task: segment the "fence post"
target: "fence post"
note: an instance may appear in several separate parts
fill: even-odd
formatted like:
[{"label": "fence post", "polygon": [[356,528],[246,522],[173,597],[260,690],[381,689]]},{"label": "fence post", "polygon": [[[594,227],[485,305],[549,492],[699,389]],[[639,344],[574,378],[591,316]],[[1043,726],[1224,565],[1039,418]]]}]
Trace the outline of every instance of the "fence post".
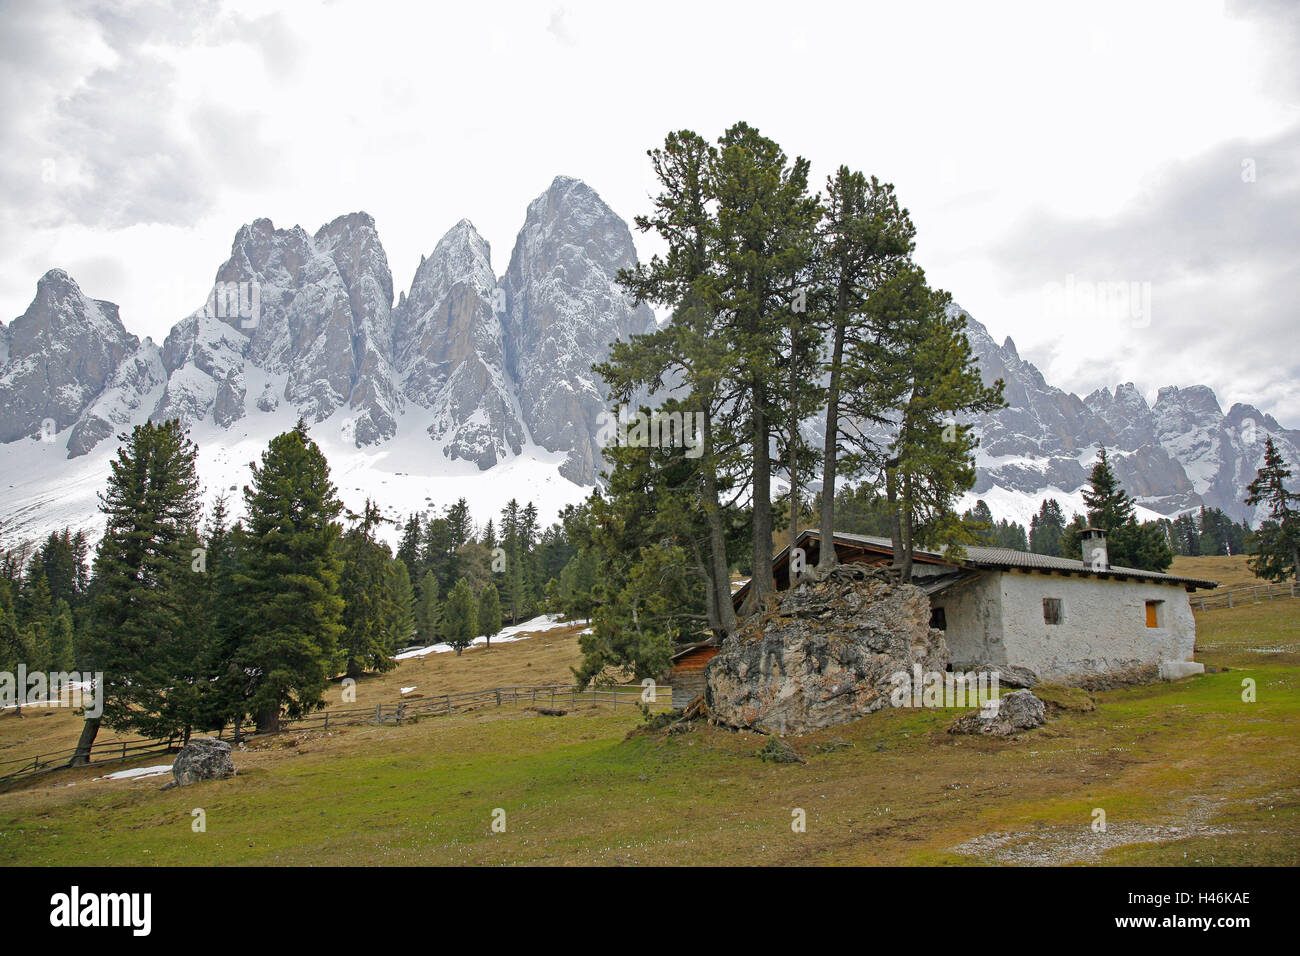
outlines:
[{"label": "fence post", "polygon": [[501,703],[501,693],[500,688],[495,689],[496,706],[500,707]]},{"label": "fence post", "polygon": [[376,723],[382,723],[382,704],[376,706]]},{"label": "fence post", "polygon": [[445,695],[446,699],[446,711],[449,716],[452,712],[452,706],[450,696],[449,694]]},{"label": "fence post", "polygon": [[1231,590],[1227,592],[1228,603],[1229,609],[1234,607],[1233,593]]},{"label": "fence post", "polygon": [[327,730],[328,728],[328,724],[329,714],[328,709],[324,715],[324,729]]}]

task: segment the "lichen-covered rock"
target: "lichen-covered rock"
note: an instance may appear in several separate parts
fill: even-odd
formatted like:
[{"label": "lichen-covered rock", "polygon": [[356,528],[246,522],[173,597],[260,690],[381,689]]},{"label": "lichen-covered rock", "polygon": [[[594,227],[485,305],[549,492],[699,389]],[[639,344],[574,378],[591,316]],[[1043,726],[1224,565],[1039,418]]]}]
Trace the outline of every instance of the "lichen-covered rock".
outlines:
[{"label": "lichen-covered rock", "polygon": [[231,746],[228,742],[212,738],[202,737],[193,739],[178,753],[172,768],[176,784],[182,786],[205,780],[222,779],[234,776],[236,772],[231,755]]},{"label": "lichen-covered rock", "polygon": [[948,648],[941,631],[929,627],[930,603],[924,592],[884,571],[851,565],[838,567],[822,579],[802,583],[782,596],[779,606],[727,641],[709,664],[706,677],[706,702],[714,720],[733,727],[751,727],[768,733],[797,734],[849,722],[890,705],[890,693],[897,673],[911,674],[918,663],[923,671],[944,671],[948,661]]},{"label": "lichen-covered rock", "polygon": [[[985,711],[974,712],[960,717],[949,729],[949,733],[979,734],[995,736],[1009,736],[1016,733],[1042,726],[1046,721],[1045,703],[1028,690],[1019,690],[1001,697]],[[990,711],[990,716],[983,716]]]}]

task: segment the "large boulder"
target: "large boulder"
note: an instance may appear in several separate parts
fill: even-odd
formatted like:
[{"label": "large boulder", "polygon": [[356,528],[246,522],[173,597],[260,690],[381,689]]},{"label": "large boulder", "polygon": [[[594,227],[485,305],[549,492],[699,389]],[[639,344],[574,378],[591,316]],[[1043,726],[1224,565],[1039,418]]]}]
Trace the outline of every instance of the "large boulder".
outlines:
[{"label": "large boulder", "polygon": [[995,736],[1008,736],[1044,725],[1046,721],[1045,703],[1028,690],[1019,690],[999,698],[984,711],[976,712],[962,716],[950,727],[950,733],[981,734]]},{"label": "large boulder", "polygon": [[777,609],[760,617],[727,642],[709,664],[706,673],[706,703],[715,722],[777,734],[802,733],[849,722],[890,705],[892,689],[897,686],[896,674],[912,674],[916,664],[924,671],[945,671],[949,652],[942,632],[929,626],[931,606],[925,593],[885,570],[847,564],[799,584],[782,595]]},{"label": "large boulder", "polygon": [[202,737],[193,739],[178,753],[172,768],[176,784],[181,786],[205,780],[224,779],[235,775],[235,767],[231,758],[231,746],[228,742],[212,738]]}]

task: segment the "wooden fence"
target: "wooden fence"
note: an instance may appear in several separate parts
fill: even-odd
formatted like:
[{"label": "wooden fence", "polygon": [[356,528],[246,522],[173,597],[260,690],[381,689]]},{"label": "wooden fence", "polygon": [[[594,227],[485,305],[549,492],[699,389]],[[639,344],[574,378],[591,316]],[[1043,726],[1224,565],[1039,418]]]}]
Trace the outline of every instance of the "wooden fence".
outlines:
[{"label": "wooden fence", "polygon": [[1191,604],[1194,609],[1203,611],[1221,608],[1233,608],[1249,604],[1260,603],[1265,600],[1286,599],[1293,599],[1300,595],[1295,581],[1278,584],[1265,584],[1210,591],[1200,596],[1192,595]]},{"label": "wooden fence", "polygon": [[[173,752],[179,749],[179,741],[139,738],[138,739],[98,742],[91,749],[89,762],[98,764],[105,763],[114,763]],[[0,789],[21,778],[69,767],[77,751],[76,747],[65,750],[44,753],[33,756],[0,760]]]},{"label": "wooden fence", "polygon": [[[616,686],[584,689],[573,685],[524,685],[498,687],[482,690],[408,698],[393,704],[326,710],[293,720],[283,720],[278,730],[270,732],[242,733],[235,739],[246,740],[254,737],[365,723],[396,724],[418,717],[446,715],[489,706],[546,707],[553,709],[572,709],[583,703],[635,709],[643,702],[641,686]],[[97,743],[92,747],[89,762],[96,764],[113,763],[176,752],[180,749],[179,737],[168,740],[141,738]],[[78,750],[71,749],[0,761],[0,789],[36,775],[68,768]],[[653,710],[671,709],[671,686],[661,685],[655,688],[655,700],[646,704]]]}]

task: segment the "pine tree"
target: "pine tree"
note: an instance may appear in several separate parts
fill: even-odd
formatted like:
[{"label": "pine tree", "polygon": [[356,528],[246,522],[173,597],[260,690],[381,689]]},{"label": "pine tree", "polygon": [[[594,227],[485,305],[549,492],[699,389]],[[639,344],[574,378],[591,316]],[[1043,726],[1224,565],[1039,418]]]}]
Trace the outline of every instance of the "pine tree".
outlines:
[{"label": "pine tree", "polygon": [[1089,520],[1094,522],[1095,526],[1110,534],[1114,530],[1135,520],[1135,506],[1131,498],[1119,484],[1110,466],[1106,448],[1101,446],[1090,476],[1090,487],[1082,492],[1082,496],[1088,511]]},{"label": "pine tree", "polygon": [[1055,499],[1048,498],[1043,501],[1039,511],[1031,521],[1029,538],[1030,550],[1036,553],[1051,556],[1063,556],[1064,515],[1060,505]]},{"label": "pine tree", "polygon": [[421,519],[419,513],[411,513],[405,525],[396,556],[405,564],[409,572],[414,573],[419,566],[421,561],[422,527]]},{"label": "pine tree", "polygon": [[467,579],[461,578],[454,585],[449,595],[444,609],[443,632],[445,642],[455,649],[458,657],[471,644],[478,630],[477,604],[472,590]]},{"label": "pine tree", "polygon": [[466,499],[462,497],[446,510],[446,516],[450,537],[451,551],[457,550],[470,541],[473,536],[473,524]]},{"label": "pine tree", "polygon": [[[0,575],[0,669],[12,674],[18,670],[20,663],[29,665],[36,658],[36,650],[32,646],[30,634],[18,625],[13,598],[13,585],[11,577]],[[26,688],[16,688],[15,713],[21,717]]]},{"label": "pine tree", "polygon": [[894,314],[888,325],[893,341],[906,343],[893,370],[879,370],[877,407],[890,407],[889,393],[898,393],[898,427],[885,464],[887,498],[893,513],[895,562],[905,580],[910,580],[913,551],[917,544],[948,542],[961,538],[961,526],[954,511],[955,500],[975,483],[973,453],[978,444],[971,424],[957,419],[1004,406],[1002,380],[985,387],[966,336],[964,315],[952,308],[949,294],[928,288],[921,270],[909,267],[885,284],[872,304]]},{"label": "pine tree", "polygon": [[1300,583],[1300,511],[1295,505],[1300,502],[1300,494],[1289,491],[1285,483],[1292,473],[1285,463],[1272,438],[1267,436],[1263,464],[1248,487],[1245,502],[1250,507],[1267,506],[1269,516],[1261,525],[1254,539],[1255,552],[1249,566],[1257,576],[1273,581],[1281,581],[1291,577]]},{"label": "pine tree", "polygon": [[967,528],[969,533],[978,544],[985,545],[995,544],[997,529],[990,509],[984,500],[978,499],[974,508],[966,510],[962,517],[962,522]]},{"label": "pine tree", "polygon": [[355,679],[367,671],[385,672],[396,665],[390,656],[397,638],[396,608],[391,565],[392,559],[387,546],[375,540],[374,530],[383,520],[376,505],[368,498],[357,524],[344,535],[340,552],[342,567],[339,582],[339,594],[343,601],[341,647],[345,657],[347,676]]},{"label": "pine tree", "polygon": [[343,601],[339,594],[341,563],[338,552],[341,530],[337,520],[341,509],[325,458],[300,421],[294,429],[272,439],[244,492],[247,517],[245,528],[246,554],[233,578],[246,603],[246,635],[237,652],[238,665],[252,676],[248,705],[260,729],[278,729],[282,713],[295,719],[323,705],[323,693],[340,665]]},{"label": "pine tree", "polygon": [[48,669],[55,671],[72,671],[76,665],[75,640],[75,630],[72,612],[66,601],[59,599],[54,607],[50,622],[48,642],[49,651]]},{"label": "pine tree", "polygon": [[610,388],[611,400],[627,404],[643,389],[652,395],[676,380],[687,392],[681,406],[695,412],[701,425],[697,464],[682,492],[690,495],[707,528],[703,560],[710,628],[720,637],[734,633],[738,625],[730,597],[730,518],[725,501],[733,473],[741,469],[743,456],[742,411],[732,394],[733,384],[740,376],[742,356],[718,333],[725,308],[713,267],[720,235],[716,214],[719,151],[690,129],[668,134],[662,148],[648,152],[662,192],[655,197],[653,215],[635,217],[639,231],[656,233],[666,246],[666,253],[619,274],[619,283],[638,303],[647,301],[666,305],[672,317],[666,327],[612,346],[609,360],[597,369]]},{"label": "pine tree", "polygon": [[15,610],[11,582],[7,577],[0,577],[0,670],[12,673],[16,671],[20,663],[25,663],[29,658],[28,649],[18,626]]},{"label": "pine tree", "polygon": [[521,513],[517,500],[511,498],[501,512],[501,545],[505,553],[505,605],[509,610],[512,624],[519,623],[524,601],[524,586],[523,547],[521,535]]},{"label": "pine tree", "polygon": [[480,594],[477,612],[477,629],[479,633],[487,638],[486,644],[490,649],[490,642],[492,637],[501,631],[502,625],[502,615],[498,592],[494,585],[488,583]]},{"label": "pine tree", "polygon": [[229,525],[228,499],[221,495],[216,498],[205,529],[206,565],[204,600],[206,604],[204,618],[208,629],[206,670],[218,678],[209,683],[200,705],[208,727],[220,729],[229,723],[240,723],[247,714],[252,688],[250,677],[238,663],[238,651],[244,632],[244,605],[234,579],[244,555],[243,543],[245,539],[241,524]]},{"label": "pine tree", "polygon": [[407,565],[401,560],[396,558],[389,564],[393,609],[391,651],[396,651],[408,645],[413,640],[416,631],[415,608],[415,595]]},{"label": "pine tree", "polygon": [[54,610],[46,577],[41,568],[33,565],[30,569],[23,587],[18,608],[18,624],[24,629],[31,656],[27,663],[29,668],[35,670],[44,670],[48,668],[52,654],[51,639]]},{"label": "pine tree", "polygon": [[420,584],[415,611],[416,632],[419,642],[424,645],[438,643],[441,625],[441,606],[439,602],[439,591],[437,579],[432,572],[426,572]]},{"label": "pine tree", "polygon": [[[826,213],[820,233],[819,282],[830,350],[827,362],[826,416],[822,456],[822,488],[819,522],[823,540],[832,540],[836,529],[836,479],[855,459],[840,456],[846,442],[856,446],[865,441],[860,430],[845,428],[840,416],[846,397],[859,389],[859,375],[869,369],[846,361],[846,356],[863,349],[874,349],[889,340],[871,327],[867,304],[872,295],[910,261],[916,235],[907,210],[899,207],[893,187],[842,166],[827,183]],[[819,549],[818,569],[824,571],[838,563],[834,547]],[[878,418],[884,409],[871,409]]]},{"label": "pine tree", "polygon": [[597,601],[597,584],[600,570],[596,551],[590,547],[577,552],[565,566],[556,582],[555,595],[556,609],[568,619],[573,620],[578,619],[590,621]]},{"label": "pine tree", "polygon": [[809,162],[800,156],[791,162],[779,145],[742,121],[730,127],[720,139],[714,179],[717,201],[715,279],[723,320],[719,333],[737,354],[743,392],[736,397],[744,410],[750,452],[752,577],[749,599],[751,610],[765,610],[772,596],[773,518],[771,487],[772,459],[770,449],[773,437],[785,423],[785,414],[796,414],[804,409],[816,387],[816,379],[791,377],[787,372],[795,364],[787,353],[791,306],[809,267],[813,252],[813,235],[821,213],[819,200],[807,193]]},{"label": "pine tree", "polygon": [[195,615],[198,585],[191,569],[199,516],[197,450],[176,420],[157,425],[148,422],[123,435],[100,506],[106,518],[106,528],[95,555],[93,607],[89,616],[84,651],[91,669],[104,673],[104,686],[96,691],[104,705],[101,718],[87,718],[73,764],[85,763],[101,723],[114,729],[161,737],[187,733],[192,714],[184,708],[184,694],[168,700],[168,688],[203,678],[197,645],[203,632]]},{"label": "pine tree", "polygon": [[1085,527],[1089,525],[1104,532],[1107,538],[1108,561],[1112,566],[1164,572],[1172,562],[1173,553],[1163,528],[1156,522],[1137,523],[1135,503],[1119,483],[1110,465],[1106,449],[1102,447],[1090,474],[1090,486],[1081,494],[1088,511],[1086,519],[1077,515],[1063,533],[1062,548],[1065,556],[1077,559],[1081,557],[1080,537]]}]

